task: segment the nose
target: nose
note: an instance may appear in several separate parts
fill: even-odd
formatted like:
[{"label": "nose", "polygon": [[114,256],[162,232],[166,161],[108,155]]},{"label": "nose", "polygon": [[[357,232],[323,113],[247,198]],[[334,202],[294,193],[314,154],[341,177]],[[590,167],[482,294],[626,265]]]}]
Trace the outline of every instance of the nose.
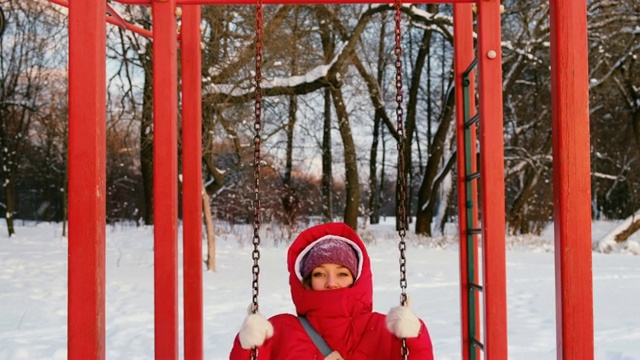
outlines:
[{"label": "nose", "polygon": [[327,279],[325,284],[325,288],[330,289],[334,289],[339,288],[339,285],[336,278],[334,276],[330,275],[326,277],[328,278]]}]

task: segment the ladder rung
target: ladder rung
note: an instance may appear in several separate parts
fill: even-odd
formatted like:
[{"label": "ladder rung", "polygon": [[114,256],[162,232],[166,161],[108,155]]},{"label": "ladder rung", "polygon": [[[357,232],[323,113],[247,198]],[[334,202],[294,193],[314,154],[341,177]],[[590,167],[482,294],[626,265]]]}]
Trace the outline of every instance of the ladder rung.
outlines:
[{"label": "ladder rung", "polygon": [[471,118],[471,119],[464,123],[465,127],[465,128],[469,128],[472,125],[478,122],[480,117],[479,118],[479,113],[475,115]]},{"label": "ladder rung", "polygon": [[476,56],[465,71],[464,71],[462,76],[464,77],[468,77],[468,76],[473,69],[478,63],[478,59]]},{"label": "ladder rung", "polygon": [[475,172],[466,176],[466,180],[469,181],[479,178],[480,178],[480,172]]},{"label": "ladder rung", "polygon": [[472,290],[480,291],[481,292],[483,291],[483,287],[481,285],[470,282],[469,284],[469,288]]},{"label": "ladder rung", "polygon": [[473,345],[483,350],[483,346],[482,342],[481,342],[472,336],[470,340]]},{"label": "ladder rung", "polygon": [[466,231],[470,234],[475,235],[480,235],[482,232],[483,231],[479,228],[470,228]]}]

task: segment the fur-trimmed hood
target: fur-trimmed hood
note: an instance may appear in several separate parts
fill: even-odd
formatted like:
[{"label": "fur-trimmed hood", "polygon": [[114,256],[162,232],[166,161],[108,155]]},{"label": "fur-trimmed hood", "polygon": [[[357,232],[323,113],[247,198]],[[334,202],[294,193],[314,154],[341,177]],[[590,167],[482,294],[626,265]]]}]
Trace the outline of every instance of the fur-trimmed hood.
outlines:
[{"label": "fur-trimmed hood", "polygon": [[[323,337],[331,347],[345,354],[354,346],[362,333],[372,312],[373,289],[370,259],[362,240],[352,228],[343,223],[326,223],[309,228],[300,233],[289,248],[288,259],[289,280],[292,298],[298,315],[305,315],[311,324]],[[301,260],[311,245],[328,236],[344,240],[354,247],[359,257],[358,274],[354,284],[349,288],[324,291],[315,291],[306,289],[302,283],[302,277],[299,271]]]}]

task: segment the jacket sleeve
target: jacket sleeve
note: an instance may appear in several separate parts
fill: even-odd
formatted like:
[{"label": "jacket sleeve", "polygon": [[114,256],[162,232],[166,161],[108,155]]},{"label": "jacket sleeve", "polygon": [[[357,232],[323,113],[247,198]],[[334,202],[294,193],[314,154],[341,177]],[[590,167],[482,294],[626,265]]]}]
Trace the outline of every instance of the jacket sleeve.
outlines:
[{"label": "jacket sleeve", "polygon": [[[297,317],[290,314],[280,314],[268,319],[274,325],[274,336],[266,340],[262,346],[258,347],[258,360],[276,360],[291,359],[296,360],[305,359],[322,359],[320,352],[316,346],[311,340],[300,323]],[[251,350],[246,350],[241,347],[238,335],[236,335],[230,355],[230,360],[251,360]]]},{"label": "jacket sleeve", "polygon": [[415,359],[428,360],[434,360],[433,347],[432,343],[427,327],[421,319],[421,328],[418,337],[406,339],[407,346],[411,355],[411,358]]},{"label": "jacket sleeve", "polygon": [[[229,358],[231,360],[251,360],[251,349],[247,350],[243,349],[239,341],[238,335],[236,335],[231,352]],[[263,360],[271,360],[271,339],[267,339],[263,345],[257,348],[259,354],[258,359]]]}]

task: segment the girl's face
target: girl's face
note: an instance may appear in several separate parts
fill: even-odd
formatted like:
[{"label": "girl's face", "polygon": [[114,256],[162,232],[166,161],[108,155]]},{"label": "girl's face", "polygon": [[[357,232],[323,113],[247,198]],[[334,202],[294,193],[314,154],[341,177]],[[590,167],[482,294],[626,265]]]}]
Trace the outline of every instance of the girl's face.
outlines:
[{"label": "girl's face", "polygon": [[315,291],[330,290],[349,287],[355,282],[352,274],[346,267],[336,264],[327,263],[320,265],[312,270],[311,275],[311,289]]}]

